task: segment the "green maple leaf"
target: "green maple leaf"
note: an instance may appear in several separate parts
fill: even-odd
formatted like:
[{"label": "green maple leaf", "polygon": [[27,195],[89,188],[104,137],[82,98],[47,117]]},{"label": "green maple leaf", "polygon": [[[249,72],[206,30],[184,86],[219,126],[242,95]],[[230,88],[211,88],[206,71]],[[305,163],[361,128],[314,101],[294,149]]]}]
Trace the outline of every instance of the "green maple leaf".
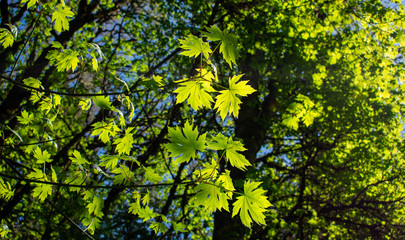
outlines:
[{"label": "green maple leaf", "polygon": [[149,207],[144,207],[146,208],[141,208],[138,212],[139,217],[143,219],[143,222],[145,222],[150,219],[155,217],[159,215],[155,213],[154,213],[152,209]]},{"label": "green maple leaf", "polygon": [[135,128],[131,127],[125,130],[125,133],[123,137],[114,140],[114,144],[118,144],[116,146],[116,153],[117,151],[119,155],[125,154],[129,154],[133,146],[134,141],[133,136],[134,135],[130,132]]},{"label": "green maple leaf", "polygon": [[191,57],[196,57],[200,55],[201,54],[208,58],[209,54],[213,51],[210,48],[208,43],[203,41],[202,39],[190,34],[184,40],[182,39],[179,40],[182,45],[179,47],[187,51],[180,52],[182,53],[179,54]]},{"label": "green maple leaf", "polygon": [[35,187],[33,191],[33,197],[37,197],[41,200],[39,201],[44,201],[47,197],[48,196],[52,194],[52,186],[48,184],[40,184]]},{"label": "green maple leaf", "polygon": [[[113,107],[112,106],[110,100],[108,96],[94,96],[92,99],[96,106],[97,106],[103,109],[112,110],[115,108]],[[100,91],[99,93],[101,93]]]},{"label": "green maple leaf", "polygon": [[49,59],[51,65],[52,65],[56,66],[58,71],[60,72],[64,71],[68,71],[70,69],[74,72],[79,62],[79,52],[68,49],[69,50],[63,50],[63,52],[60,52],[56,50],[52,50],[47,54],[46,58]]},{"label": "green maple leaf", "polygon": [[161,181],[162,179],[162,178],[159,174],[155,173],[155,172],[151,167],[147,167],[146,169],[145,167],[145,178],[151,182],[156,183]]},{"label": "green maple leaf", "polygon": [[74,14],[71,10],[70,12],[70,7],[60,4],[58,4],[55,9],[55,10],[52,14],[52,22],[54,22],[55,26],[55,30],[59,32],[59,33],[63,31],[64,30],[69,30],[69,22],[67,18],[69,17],[73,17],[75,15]]},{"label": "green maple leaf", "polygon": [[88,213],[90,214],[94,213],[93,214],[98,217],[101,217],[105,214],[102,211],[103,205],[104,207],[104,202],[102,198],[100,197],[94,197],[92,201],[85,207],[88,209]]},{"label": "green maple leaf", "polygon": [[272,206],[265,195],[266,191],[258,187],[262,182],[257,182],[245,181],[244,186],[244,192],[241,196],[237,197],[237,199],[233,204],[233,210],[232,217],[233,217],[240,212],[240,216],[242,223],[246,226],[250,228],[252,220],[261,225],[265,225],[265,217],[263,213],[267,210],[264,209]]},{"label": "green maple leaf", "polygon": [[120,167],[115,169],[111,171],[114,174],[116,174],[116,176],[114,176],[113,183],[116,184],[124,184],[129,183],[133,180],[134,176],[133,171],[132,173],[128,167],[124,165],[120,165]]},{"label": "green maple leaf", "polygon": [[235,189],[233,184],[232,179],[230,176],[230,172],[229,170],[225,170],[225,172],[220,175],[218,179],[218,181],[222,187],[229,191],[225,193],[227,194],[229,198],[232,198],[233,194],[233,192]]},{"label": "green maple leaf", "polygon": [[194,174],[198,176],[198,178],[205,179],[210,178],[208,177],[213,178],[215,179],[218,174],[218,170],[219,166],[217,162],[213,159],[212,158],[211,163],[203,163],[202,165],[202,169],[200,170],[195,170]]},{"label": "green maple leaf", "polygon": [[203,86],[201,81],[186,81],[188,82],[180,83],[181,87],[177,88],[174,92],[178,94],[177,97],[176,103],[178,104],[183,102],[187,99],[188,104],[196,111],[201,108],[206,107],[210,108],[211,107],[211,103],[209,102],[213,102],[213,100],[211,96],[207,91],[207,89]]},{"label": "green maple leaf", "polygon": [[284,120],[283,118],[282,124],[294,130],[297,130],[299,126],[298,124],[299,122],[299,118],[295,116],[292,116],[288,115]]},{"label": "green maple leaf", "polygon": [[105,156],[101,156],[101,161],[99,165],[103,167],[110,168],[114,169],[118,163],[119,159],[119,156],[117,155],[111,155],[113,156],[107,155],[103,155]]},{"label": "green maple leaf", "polygon": [[34,171],[27,175],[28,179],[34,179],[45,180],[46,182],[47,178],[45,174],[44,174],[42,170],[34,168],[33,171],[34,169]]},{"label": "green maple leaf", "polygon": [[4,28],[0,28],[0,44],[2,44],[4,48],[6,48],[13,45],[15,39],[12,34],[9,30]]},{"label": "green maple leaf", "polygon": [[173,128],[169,128],[169,132],[168,136],[169,136],[170,143],[165,144],[166,148],[171,152],[169,156],[172,157],[177,157],[176,162],[180,163],[189,161],[192,157],[193,160],[196,156],[196,151],[200,151],[203,152],[205,148],[205,143],[206,133],[202,134],[203,135],[198,136],[198,129],[193,129],[193,125],[192,127],[187,120],[183,128],[177,127]]},{"label": "green maple leaf", "polygon": [[89,163],[86,159],[81,156],[80,152],[79,152],[76,150],[74,150],[73,155],[73,157],[69,157],[69,158],[73,163],[82,164],[89,164]]},{"label": "green maple leaf", "polygon": [[[224,190],[219,187],[212,184],[202,183],[195,188],[197,192],[195,196],[195,198],[194,203],[198,205],[203,205],[207,210],[211,212],[217,210],[226,209],[224,210],[229,211],[229,206],[228,199],[231,199],[225,190]],[[218,180],[217,183],[219,183]]]},{"label": "green maple leaf", "polygon": [[99,139],[104,143],[106,143],[111,140],[110,139],[111,136],[115,136],[117,132],[121,131],[115,124],[113,121],[109,121],[108,123],[104,122],[98,122],[94,124],[93,125],[94,129],[91,135],[91,136],[95,136],[99,135]]},{"label": "green maple leaf", "polygon": [[236,167],[242,170],[246,170],[246,166],[251,166],[250,162],[246,159],[244,155],[243,155],[237,152],[240,151],[245,151],[246,149],[241,142],[232,140],[232,137],[228,138],[223,135],[220,133],[212,139],[215,141],[209,142],[208,147],[209,148],[213,150],[225,150],[225,156],[232,166]]},{"label": "green maple leaf", "polygon": [[94,234],[95,229],[101,228],[100,227],[101,219],[98,217],[92,217],[90,214],[86,216],[82,221],[83,226],[86,226],[86,232],[87,230],[90,234]]},{"label": "green maple leaf", "polygon": [[241,101],[238,96],[246,96],[256,91],[256,90],[251,87],[246,83],[249,81],[244,81],[236,82],[244,75],[237,75],[229,79],[229,89],[220,91],[220,95],[216,97],[216,102],[214,108],[216,108],[220,115],[223,121],[228,114],[233,116],[238,117],[240,106]]},{"label": "green maple leaf", "polygon": [[32,113],[30,114],[25,110],[21,112],[21,117],[19,116],[17,116],[17,119],[20,123],[25,125],[30,124],[32,123],[34,119],[34,115]]},{"label": "green maple leaf", "polygon": [[237,48],[237,40],[235,35],[226,32],[222,32],[218,27],[214,25],[214,26],[206,28],[208,32],[202,32],[203,36],[207,37],[208,40],[213,41],[221,41],[220,49],[220,53],[222,53],[225,60],[229,65],[232,69],[232,62],[236,64],[236,59],[239,58],[239,54]]},{"label": "green maple leaf", "polygon": [[38,146],[34,151],[34,158],[38,159],[37,160],[37,163],[40,164],[47,162],[51,162],[53,160],[49,158],[52,156],[47,152],[47,150],[42,151]]}]

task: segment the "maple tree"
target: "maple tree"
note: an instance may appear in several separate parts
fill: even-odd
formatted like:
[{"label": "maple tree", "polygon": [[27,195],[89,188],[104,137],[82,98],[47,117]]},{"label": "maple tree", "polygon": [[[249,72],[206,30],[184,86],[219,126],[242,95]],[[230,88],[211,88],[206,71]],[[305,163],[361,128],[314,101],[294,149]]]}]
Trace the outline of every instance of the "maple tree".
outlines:
[{"label": "maple tree", "polygon": [[27,0],[17,1],[1,0],[0,60],[0,236],[9,239],[121,239],[125,238],[188,239],[256,239],[403,238],[405,234],[404,216],[403,151],[403,82],[404,6],[398,1],[255,1],[224,0],[208,1],[145,1],[97,0],[72,2]]}]

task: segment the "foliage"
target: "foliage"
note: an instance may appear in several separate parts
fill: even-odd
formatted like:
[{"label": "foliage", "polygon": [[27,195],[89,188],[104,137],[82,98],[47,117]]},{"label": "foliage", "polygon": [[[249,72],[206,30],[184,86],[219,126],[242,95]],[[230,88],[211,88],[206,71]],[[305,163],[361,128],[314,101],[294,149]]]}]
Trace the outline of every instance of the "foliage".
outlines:
[{"label": "foliage", "polygon": [[0,33],[0,162],[0,237],[10,239],[147,239],[333,239],[404,238],[403,127],[404,103],[403,85],[404,6],[398,1],[355,0],[333,1],[229,1],[139,1],[99,0],[77,1],[2,1]]}]

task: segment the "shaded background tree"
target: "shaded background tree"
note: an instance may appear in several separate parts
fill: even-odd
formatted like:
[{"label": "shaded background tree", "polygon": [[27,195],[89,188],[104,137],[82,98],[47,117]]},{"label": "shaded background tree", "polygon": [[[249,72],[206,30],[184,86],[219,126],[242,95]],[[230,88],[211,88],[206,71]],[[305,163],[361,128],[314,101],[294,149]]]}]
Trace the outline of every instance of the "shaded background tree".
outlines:
[{"label": "shaded background tree", "polygon": [[[12,32],[12,24],[19,30],[13,46],[1,48],[1,103],[0,107],[2,179],[1,223],[8,228],[7,238],[54,238],[79,239],[89,231],[95,239],[179,238],[252,239],[363,238],[402,238],[405,230],[403,223],[403,164],[402,121],[403,111],[402,58],[404,6],[398,1],[226,1],[96,1],[65,2],[75,16],[69,17],[69,28],[61,32],[56,30],[52,18],[57,2],[31,4],[14,1],[1,1],[1,27]],[[252,165],[245,173],[221,161],[221,172],[230,169],[235,188],[242,189],[245,178],[261,181],[273,206],[267,213],[266,226],[254,225],[250,229],[243,226],[240,219],[223,210],[212,214],[202,207],[193,206],[194,185],[189,182],[199,165],[196,161],[175,164],[164,144],[168,142],[168,129],[188,121],[194,122],[200,132],[221,132],[243,142],[247,150],[243,153]],[[242,73],[256,91],[245,98],[238,118],[228,117],[223,123],[215,109],[204,109],[195,113],[187,104],[176,104],[175,81],[194,75],[199,62],[180,55],[179,40],[191,33],[198,36],[207,27],[214,25],[233,33],[238,37],[240,57],[232,68],[217,55],[213,55],[212,62],[216,66],[220,84],[226,85],[229,76]],[[162,176],[164,185],[136,188],[118,184],[112,165],[118,164],[134,175],[127,180],[138,185],[146,183],[145,171],[136,162]],[[27,179],[38,166],[56,174],[57,179],[50,196],[41,202],[35,192],[35,183]],[[143,223],[145,216],[131,214],[131,203],[141,197],[160,216]],[[127,157],[114,158],[120,138],[125,137],[125,129],[133,129],[133,140]],[[51,57],[53,51],[63,51],[71,62],[68,69],[61,69]],[[220,158],[222,152],[208,152],[198,155],[202,162]],[[30,77],[39,80],[44,90],[43,94],[21,86],[36,86]],[[163,77],[163,89],[156,85],[153,75]],[[97,137],[97,129],[108,129],[105,138]],[[154,223],[161,228],[157,233],[148,227]],[[78,51],[79,61],[75,67],[74,51]],[[93,95],[99,93],[111,93],[108,98]],[[177,224],[156,224],[165,222],[162,216]],[[66,187],[62,184],[83,185],[79,188]],[[37,164],[42,156],[46,164]],[[125,128],[119,121],[126,121]],[[50,155],[48,163],[45,151]]]}]

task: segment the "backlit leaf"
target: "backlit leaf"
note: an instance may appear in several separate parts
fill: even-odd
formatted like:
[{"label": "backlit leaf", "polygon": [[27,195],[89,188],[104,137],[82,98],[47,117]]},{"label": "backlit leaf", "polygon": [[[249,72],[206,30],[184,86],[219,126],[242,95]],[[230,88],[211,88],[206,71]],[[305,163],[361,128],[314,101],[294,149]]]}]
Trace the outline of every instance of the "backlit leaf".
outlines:
[{"label": "backlit leaf", "polygon": [[60,4],[58,4],[52,14],[52,22],[54,22],[55,26],[55,30],[60,33],[61,32],[67,30],[69,30],[69,22],[67,18],[73,17],[75,15],[74,14],[70,9],[70,7]]},{"label": "backlit leaf", "polygon": [[193,125],[189,124],[189,122],[186,122],[183,128],[178,126],[174,128],[169,128],[169,137],[170,143],[165,144],[166,148],[171,152],[169,157],[177,157],[176,162],[180,163],[190,161],[188,160],[193,159],[197,156],[197,151],[203,152],[205,147],[205,143],[206,133],[199,136],[197,129],[193,129]]},{"label": "backlit leaf", "polygon": [[233,116],[238,117],[239,113],[240,105],[242,103],[238,96],[246,96],[256,91],[251,86],[247,85],[247,81],[243,81],[237,82],[243,75],[237,75],[229,79],[229,89],[220,91],[220,95],[216,97],[216,102],[214,108],[216,108],[220,115],[223,121],[228,114]]},{"label": "backlit leaf", "polygon": [[240,212],[240,217],[243,224],[248,227],[251,227],[252,220],[257,223],[262,225],[266,225],[265,220],[265,216],[263,213],[267,210],[264,210],[272,205],[270,203],[265,195],[266,191],[257,187],[262,183],[260,182],[245,181],[244,186],[244,192],[241,196],[237,197],[237,199],[233,204],[234,208],[233,209],[232,217],[233,217]]}]

